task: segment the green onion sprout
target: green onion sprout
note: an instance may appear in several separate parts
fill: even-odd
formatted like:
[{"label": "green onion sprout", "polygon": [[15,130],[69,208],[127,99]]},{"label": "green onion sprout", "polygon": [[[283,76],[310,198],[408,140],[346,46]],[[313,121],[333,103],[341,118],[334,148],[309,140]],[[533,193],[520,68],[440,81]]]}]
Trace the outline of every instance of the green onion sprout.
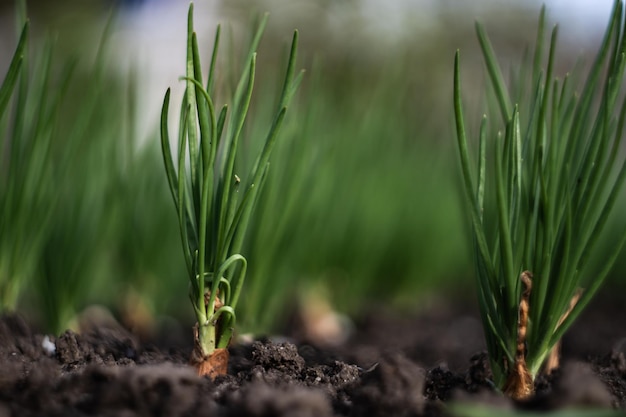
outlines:
[{"label": "green onion sprout", "polygon": [[201,374],[213,377],[226,372],[227,348],[232,336],[236,318],[236,308],[245,278],[247,266],[246,258],[240,253],[248,224],[268,168],[270,155],[284,119],[287,107],[302,78],[302,72],[296,74],[295,69],[298,32],[294,32],[283,88],[273,122],[267,134],[264,146],[248,178],[235,171],[236,157],[253,90],[256,65],[256,50],[267,20],[267,14],[262,18],[250,46],[245,68],[234,92],[231,105],[216,109],[212,94],[215,81],[220,28],[217,29],[207,80],[204,85],[197,38],[193,28],[193,4],[190,4],[188,18],[187,54],[186,89],[180,110],[180,122],[177,143],[177,164],[172,154],[168,129],[170,90],[166,93],[162,108],[161,125],[161,140],[166,174],[174,202],[177,210],[185,260],[190,283],[190,296],[197,321],[195,332],[195,345],[191,360]]},{"label": "green onion sprout", "polygon": [[610,215],[623,188],[626,172],[623,154],[623,131],[626,114],[626,101],[621,101],[626,49],[626,32],[623,1],[615,2],[606,33],[584,83],[580,86],[578,69],[559,78],[555,62],[558,27],[553,29],[545,61],[544,43],[545,9],[541,11],[534,57],[529,56],[507,86],[484,28],[477,23],[477,31],[498,111],[496,117],[483,118],[479,131],[476,150],[472,148],[464,120],[461,87],[459,52],[455,56],[454,79],[454,105],[460,162],[467,211],[471,219],[479,302],[494,381],[507,395],[522,399],[533,392],[533,381],[563,335],[596,293],[609,273],[626,240],[623,230],[610,250],[606,252]]}]

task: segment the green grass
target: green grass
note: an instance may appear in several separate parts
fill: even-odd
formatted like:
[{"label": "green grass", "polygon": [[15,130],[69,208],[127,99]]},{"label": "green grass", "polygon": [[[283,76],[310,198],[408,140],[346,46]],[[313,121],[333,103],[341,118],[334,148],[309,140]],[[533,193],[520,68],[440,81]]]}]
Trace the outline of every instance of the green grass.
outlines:
[{"label": "green grass", "polygon": [[[459,53],[455,60],[454,97],[458,139],[468,214],[472,221],[479,300],[495,382],[501,389],[509,387],[515,377],[528,372],[531,380],[538,374],[548,354],[595,294],[609,273],[626,239],[625,233],[609,253],[598,250],[597,244],[606,238],[606,227],[626,177],[626,167],[620,152],[626,105],[619,102],[625,59],[623,2],[616,2],[607,32],[584,84],[577,83],[580,76],[576,71],[562,79],[555,74],[555,54],[558,29],[554,28],[548,50],[548,61],[544,64],[544,10],[541,14],[534,57],[522,63],[507,87],[484,29],[476,25],[498,111],[482,121],[477,149],[471,157],[464,121],[461,97]],[[532,290],[525,288],[520,279],[524,270],[533,274]],[[522,292],[529,291],[528,324],[522,306]],[[585,290],[570,312],[570,302],[581,287]]]}]

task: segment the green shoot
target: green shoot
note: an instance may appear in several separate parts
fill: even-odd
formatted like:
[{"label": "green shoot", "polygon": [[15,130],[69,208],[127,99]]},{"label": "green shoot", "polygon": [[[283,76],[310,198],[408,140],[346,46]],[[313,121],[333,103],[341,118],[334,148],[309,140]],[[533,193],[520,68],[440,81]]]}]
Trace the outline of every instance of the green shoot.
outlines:
[{"label": "green shoot", "polygon": [[283,89],[273,123],[267,134],[264,147],[248,177],[239,176],[235,169],[237,153],[253,90],[256,65],[256,50],[268,16],[263,17],[250,46],[245,68],[239,80],[230,106],[224,105],[218,113],[213,100],[213,95],[220,31],[218,26],[206,87],[203,81],[197,38],[193,28],[193,4],[190,4],[188,19],[186,88],[180,111],[180,121],[177,145],[177,165],[170,149],[168,122],[170,91],[166,92],[161,115],[161,142],[167,178],[177,210],[185,260],[190,281],[190,296],[197,320],[196,337],[192,363],[197,366],[199,373],[214,376],[224,372],[227,359],[218,365],[217,353],[222,355],[231,340],[236,318],[236,308],[246,274],[247,260],[240,254],[246,230],[269,165],[269,158],[284,119],[287,107],[302,78],[302,73],[295,75],[295,68],[298,33],[294,33]]},{"label": "green shoot", "polygon": [[6,75],[0,88],[0,116],[3,116],[17,82],[24,59],[24,57],[28,36],[28,23],[26,23],[22,30],[19,41],[13,56]]},{"label": "green shoot", "polygon": [[[532,392],[532,383],[554,347],[597,291],[609,273],[626,239],[624,232],[609,253],[600,253],[598,244],[605,239],[610,216],[626,179],[626,167],[621,153],[626,104],[618,101],[624,74],[626,44],[624,6],[620,0],[615,3],[605,36],[582,89],[576,91],[575,76],[567,74],[562,80],[555,75],[556,26],[549,43],[547,64],[542,61],[545,10],[541,11],[535,57],[531,68],[522,68],[516,81],[520,84],[507,87],[484,29],[477,24],[477,31],[499,112],[492,118],[483,120],[478,137],[478,152],[472,155],[464,120],[461,93],[459,52],[455,57],[454,80],[454,105],[464,191],[472,224],[479,302],[495,383],[512,397],[526,397]],[[515,91],[528,93],[515,96]]]}]

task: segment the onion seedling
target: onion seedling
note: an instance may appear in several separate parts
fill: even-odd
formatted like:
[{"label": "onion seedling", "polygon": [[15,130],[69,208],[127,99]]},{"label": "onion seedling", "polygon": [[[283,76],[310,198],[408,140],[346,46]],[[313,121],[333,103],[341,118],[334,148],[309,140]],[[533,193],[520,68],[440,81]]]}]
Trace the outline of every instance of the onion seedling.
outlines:
[{"label": "onion seedling", "polygon": [[454,108],[464,190],[471,219],[479,302],[494,381],[506,394],[515,398],[524,398],[532,394],[534,381],[564,333],[573,323],[607,277],[626,240],[625,231],[607,253],[605,244],[610,215],[623,188],[626,172],[623,156],[623,133],[626,116],[626,101],[619,102],[624,75],[626,40],[624,4],[621,0],[615,3],[605,35],[584,83],[579,87],[579,68],[561,78],[556,77],[555,54],[558,26],[553,29],[544,64],[544,35],[545,9],[541,11],[534,57],[529,55],[507,87],[484,29],[477,23],[477,32],[499,113],[495,118],[483,118],[479,131],[476,156],[470,153],[462,106],[459,53],[455,57],[454,80]]},{"label": "onion seedling", "polygon": [[256,63],[256,50],[268,16],[263,17],[252,41],[246,62],[247,66],[243,72],[232,97],[232,110],[228,117],[226,104],[218,114],[211,94],[215,78],[220,31],[218,26],[206,86],[204,85],[196,35],[193,28],[193,4],[190,4],[188,18],[186,76],[182,78],[187,84],[181,107],[176,167],[171,153],[168,126],[170,90],[165,95],[161,118],[161,141],[166,173],[173,199],[177,210],[185,260],[190,281],[190,296],[197,321],[194,331],[194,349],[190,360],[200,374],[213,377],[226,373],[228,358],[227,347],[232,336],[236,317],[236,308],[244,281],[247,267],[247,260],[240,252],[248,223],[268,168],[270,154],[284,119],[287,107],[302,78],[302,72],[295,74],[295,68],[298,33],[294,32],[284,83],[277,110],[263,147],[247,179],[234,171],[240,138],[250,103],[254,82]]}]

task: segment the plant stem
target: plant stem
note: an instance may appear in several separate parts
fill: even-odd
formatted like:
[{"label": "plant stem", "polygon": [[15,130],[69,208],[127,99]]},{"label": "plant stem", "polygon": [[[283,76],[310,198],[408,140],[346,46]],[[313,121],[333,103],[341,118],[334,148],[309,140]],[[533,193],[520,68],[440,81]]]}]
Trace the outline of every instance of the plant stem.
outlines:
[{"label": "plant stem", "polygon": [[198,324],[199,328],[199,335],[198,333],[199,342],[203,356],[204,357],[211,355],[215,351],[216,345],[216,325],[209,322],[202,324]]}]

